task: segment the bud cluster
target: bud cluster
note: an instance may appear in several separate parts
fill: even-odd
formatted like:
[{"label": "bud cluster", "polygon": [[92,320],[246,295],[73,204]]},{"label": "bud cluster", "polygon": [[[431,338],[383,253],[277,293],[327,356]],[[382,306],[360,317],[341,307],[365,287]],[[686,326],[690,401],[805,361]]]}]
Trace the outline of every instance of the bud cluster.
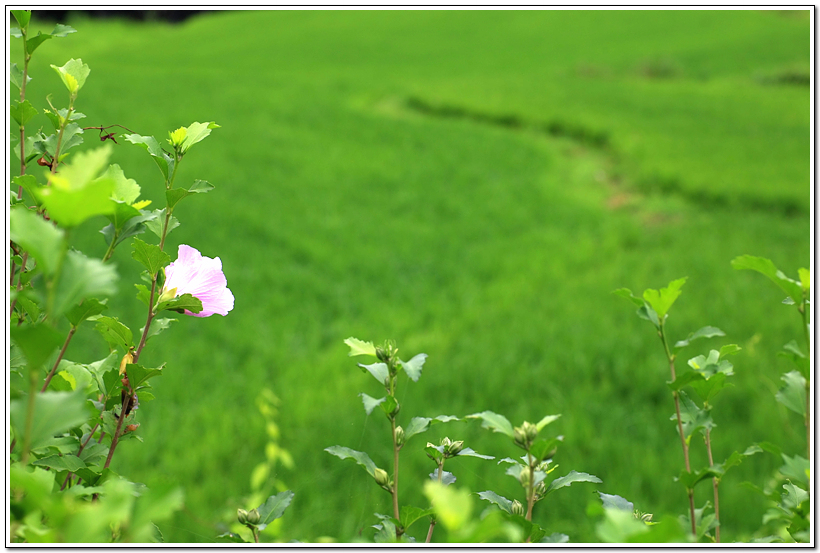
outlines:
[{"label": "bud cluster", "polygon": [[440,444],[443,448],[443,451],[445,458],[449,458],[457,456],[462,450],[464,445],[464,442],[460,440],[458,441],[452,441],[447,437],[443,437]]},{"label": "bud cluster", "polygon": [[537,426],[529,422],[525,421],[521,427],[514,427],[513,436],[515,444],[524,449],[528,450],[537,436],[538,432]]},{"label": "bud cluster", "polygon": [[253,509],[250,511],[241,508],[237,510],[237,519],[239,523],[248,526],[256,526],[261,520],[261,516],[257,509]]}]

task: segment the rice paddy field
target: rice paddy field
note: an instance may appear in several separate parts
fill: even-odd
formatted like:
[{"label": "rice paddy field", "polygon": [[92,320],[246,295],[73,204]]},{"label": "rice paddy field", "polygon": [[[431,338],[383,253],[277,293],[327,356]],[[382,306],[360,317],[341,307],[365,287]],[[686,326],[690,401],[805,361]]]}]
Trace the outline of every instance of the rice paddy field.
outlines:
[{"label": "rice paddy field", "polygon": [[[164,142],[169,131],[199,120],[222,125],[185,157],[177,182],[206,179],[217,189],[182,203],[166,251],[185,243],[220,259],[237,303],[228,317],[184,318],[149,344],[140,361],[148,366],[168,362],[162,378],[153,381],[155,399],[140,406],[142,443],[130,439],[119,448],[112,469],[148,486],[179,485],[185,492],[185,508],[159,527],[167,542],[208,542],[229,528],[238,507],[251,508],[252,474],[273,444],[289,453],[258,486],[275,491],[275,480],[297,495],[265,540],[372,540],[375,513],[391,512],[390,499],[361,468],[322,451],[333,444],[368,452],[378,466],[391,466],[389,424],[377,410],[367,417],[358,393],[379,397],[380,386],[349,357],[343,339],[396,340],[403,358],[428,353],[420,382],[400,381],[401,418],[496,411],[517,424],[561,413],[553,431],[565,436],[555,460],[560,475],[572,470],[597,475],[603,484],[576,484],[538,504],[533,519],[550,532],[562,532],[573,542],[596,542],[595,519],[585,514],[597,491],[625,497],[657,518],[687,512],[686,492],[673,479],[683,467],[664,350],[653,328],[611,291],[624,286],[637,292],[689,277],[666,325],[674,341],[707,324],[719,327],[727,336],[693,343],[678,362],[731,342],[744,348],[734,359],[734,386],[715,401],[713,443],[717,461],[760,441],[773,442],[792,455],[806,452],[804,422],[773,398],[789,362],[776,354],[786,342],[801,338],[800,320],[778,289],[757,273],[734,271],[729,262],[742,253],[766,257],[791,277],[811,263],[810,78],[810,12],[749,10],[454,11],[440,10],[235,11],[200,14],[179,24],[69,18],[78,33],[44,43],[34,55],[27,97],[39,108],[66,103],[58,75],[48,67],[79,57],[92,68],[77,104],[88,125],[120,124]],[[422,447],[446,435],[496,459],[520,455],[510,442],[472,422],[450,422],[417,437],[402,451],[400,503],[427,507],[421,486],[433,468]],[[760,453],[727,474],[720,487],[723,542],[752,540],[768,505],[744,481],[763,488],[782,461]],[[520,487],[496,462],[469,458],[450,465],[457,487],[521,498]],[[144,151],[120,139],[112,158],[158,208],[163,206],[162,177]],[[140,268],[123,246],[115,254],[122,294],[111,300],[111,313],[136,330],[144,323],[144,306],[133,298]],[[76,336],[65,358],[90,363],[108,352],[90,324]],[[86,223],[75,234],[78,249],[100,258],[106,250],[100,220]],[[265,387],[280,398],[272,436],[256,400]],[[696,490],[698,507],[712,497],[709,485]],[[11,62],[19,60],[19,43],[12,41]],[[85,145],[95,145],[96,131],[86,131]],[[699,444],[692,464],[705,462]],[[42,115],[29,126],[49,125]]]}]

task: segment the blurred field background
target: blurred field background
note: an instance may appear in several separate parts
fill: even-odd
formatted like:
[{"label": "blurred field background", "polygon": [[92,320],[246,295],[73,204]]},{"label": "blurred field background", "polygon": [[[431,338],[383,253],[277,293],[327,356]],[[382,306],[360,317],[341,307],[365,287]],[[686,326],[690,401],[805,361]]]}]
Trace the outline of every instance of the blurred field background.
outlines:
[{"label": "blurred field background", "polygon": [[[228,317],[185,318],[150,344],[141,360],[148,366],[169,361],[163,377],[154,381],[156,400],[140,406],[142,443],[125,441],[111,468],[145,485],[179,484],[185,489],[186,507],[161,529],[166,541],[207,542],[226,529],[250,489],[250,472],[265,459],[265,422],[254,401],[266,387],[280,396],[279,444],[293,455],[295,468],[277,467],[275,476],[296,493],[275,539],[370,539],[376,512],[390,512],[389,499],[362,469],[322,451],[333,444],[368,451],[378,465],[389,467],[389,426],[379,413],[366,417],[358,393],[379,397],[380,387],[349,358],[343,339],[396,340],[404,358],[429,353],[420,383],[401,382],[402,416],[465,415],[490,408],[517,424],[559,412],[564,416],[550,428],[566,437],[556,459],[559,476],[573,469],[599,476],[603,485],[579,484],[551,496],[535,509],[536,522],[577,542],[597,540],[585,508],[602,492],[621,495],[657,517],[686,512],[685,492],[672,479],[683,468],[663,350],[651,327],[611,290],[657,288],[680,276],[690,277],[667,323],[673,341],[705,325],[719,326],[728,336],[692,344],[678,363],[726,343],[739,343],[733,387],[716,400],[713,441],[717,461],[758,441],[771,441],[791,454],[805,453],[803,422],[773,399],[789,363],[775,355],[788,340],[801,338],[798,318],[763,276],[731,269],[730,260],[743,253],[768,257],[790,276],[810,264],[809,11],[613,11],[243,11],[201,14],[180,24],[68,18],[79,33],[47,42],[34,54],[27,97],[41,110],[50,92],[59,108],[67,103],[58,75],[48,67],[79,57],[92,68],[77,105],[88,125],[120,124],[164,142],[168,131],[200,120],[222,125],[184,159],[178,183],[207,179],[217,190],[182,203],[167,251],[184,242],[221,259],[237,304]],[[413,439],[402,453],[400,503],[425,507],[419,485],[434,467],[421,449],[445,434],[497,459],[520,454],[512,445],[474,424],[449,423]],[[728,474],[721,486],[722,541],[750,539],[767,506],[743,481],[762,487],[780,462],[761,453]],[[496,463],[469,458],[450,465],[460,487],[518,498],[520,487]],[[160,175],[144,151],[120,140],[113,159],[158,207],[163,205]],[[144,324],[144,307],[130,296],[140,271],[126,244],[115,255],[124,292],[110,311],[135,330]],[[88,362],[107,354],[90,324],[74,340],[66,358]],[[81,227],[76,245],[90,255],[103,256],[102,221]],[[698,487],[697,506],[711,498],[711,486]],[[19,41],[12,41],[11,62],[19,62]],[[85,145],[94,147],[97,133],[89,131]],[[43,116],[29,126],[49,125]]]}]

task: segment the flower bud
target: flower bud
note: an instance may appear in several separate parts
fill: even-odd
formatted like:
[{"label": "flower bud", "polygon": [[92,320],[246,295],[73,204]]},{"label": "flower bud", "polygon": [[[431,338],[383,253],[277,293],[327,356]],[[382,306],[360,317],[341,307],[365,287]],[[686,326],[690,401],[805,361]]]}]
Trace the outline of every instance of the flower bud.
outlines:
[{"label": "flower bud", "polygon": [[522,429],[526,436],[527,441],[531,442],[537,437],[538,431],[537,426],[529,422],[525,421],[522,426]]},{"label": "flower bud", "polygon": [[534,490],[536,497],[541,497],[545,495],[546,493],[546,485],[544,481],[540,481],[535,487]]},{"label": "flower bud", "polygon": [[521,470],[519,476],[519,480],[524,488],[528,488],[530,481],[530,474],[529,469],[525,468]]},{"label": "flower bud", "polygon": [[396,444],[399,447],[403,446],[405,442],[405,431],[401,426],[397,426],[395,430],[395,434]]},{"label": "flower bud", "polygon": [[387,487],[389,484],[389,477],[388,473],[384,470],[380,468],[376,468],[374,476],[376,483],[383,487]]},{"label": "flower bud", "polygon": [[169,137],[168,142],[175,148],[181,146],[187,136],[187,128],[181,127],[174,131],[169,133]]},{"label": "flower bud", "polygon": [[126,432],[132,432],[136,430],[139,426],[139,424],[130,424],[126,426]]},{"label": "flower bud", "polygon": [[389,358],[389,354],[381,347],[377,346],[375,349],[377,359],[382,362],[387,362]]},{"label": "flower bud", "polygon": [[517,500],[513,500],[511,507],[511,510],[512,514],[522,516],[524,515],[524,508],[521,502]]},{"label": "flower bud", "polygon": [[527,443],[526,434],[523,429],[519,427],[515,427],[513,436],[515,444],[526,449],[527,447]]},{"label": "flower bud", "polygon": [[445,452],[447,448],[451,446],[452,442],[451,441],[448,437],[441,438],[440,445],[444,447]]},{"label": "flower bud", "polygon": [[463,449],[464,443],[463,441],[454,441],[449,444],[445,449],[445,453],[450,457],[457,456],[459,452]]},{"label": "flower bud", "polygon": [[247,513],[247,524],[252,525],[256,525],[261,521],[261,516],[257,509],[253,509]]},{"label": "flower bud", "polygon": [[239,508],[238,510],[237,508],[237,518],[238,522],[242,524],[246,524],[247,520],[248,512],[244,509]]}]

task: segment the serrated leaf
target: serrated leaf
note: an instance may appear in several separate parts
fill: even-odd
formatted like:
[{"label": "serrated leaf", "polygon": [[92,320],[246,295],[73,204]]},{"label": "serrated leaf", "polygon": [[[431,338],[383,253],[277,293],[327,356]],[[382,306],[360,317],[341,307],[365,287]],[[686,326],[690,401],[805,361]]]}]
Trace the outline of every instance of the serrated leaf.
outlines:
[{"label": "serrated leaf", "polygon": [[798,455],[792,457],[782,454],[782,457],[785,463],[779,470],[784,476],[805,486],[808,487],[809,483],[809,477],[810,465],[808,460]]},{"label": "serrated leaf", "polygon": [[221,127],[214,122],[209,122],[203,123],[195,122],[187,127],[187,134],[181,146],[181,152],[184,154],[195,144],[201,141],[209,135],[212,129]]},{"label": "serrated leaf", "polygon": [[548,485],[545,494],[547,495],[558,489],[565,487],[578,482],[603,483],[598,477],[587,473],[577,472],[573,470],[565,476],[557,478]]},{"label": "serrated leaf", "polygon": [[[52,392],[48,391],[37,394],[34,401],[34,414],[31,420],[29,437],[30,447],[34,449],[45,443],[53,437],[81,424],[87,420],[87,413],[85,407],[85,393],[82,389],[75,392]],[[12,427],[22,443],[26,434],[27,424],[28,398],[22,398],[11,401],[10,411]]]},{"label": "serrated leaf", "polygon": [[[89,66],[83,63],[81,59],[71,59],[60,68],[52,64],[51,66],[58,74],[68,90],[70,94],[75,95],[83,86],[90,72]],[[33,48],[28,48],[30,54],[40,44],[36,44]],[[39,35],[45,38],[51,38],[51,35]]]},{"label": "serrated leaf", "polygon": [[170,261],[170,256],[157,246],[143,241],[138,238],[135,238],[132,245],[133,249],[132,257],[146,268],[150,274],[154,275],[161,269],[169,265]]},{"label": "serrated leaf", "polygon": [[133,389],[136,389],[143,385],[148,379],[161,375],[165,364],[157,368],[146,368],[138,364],[126,364],[126,371],[130,384]]},{"label": "serrated leaf", "polygon": [[376,353],[375,346],[370,342],[365,342],[355,338],[351,337],[344,340],[344,343],[349,346],[350,350],[348,356],[369,355],[375,357]]},{"label": "serrated leaf", "polygon": [[56,286],[51,314],[56,317],[61,316],[78,303],[90,297],[110,296],[116,293],[116,283],[118,276],[114,266],[105,264],[100,260],[89,258],[79,252],[71,250],[65,257],[59,279]]},{"label": "serrated leaf", "polygon": [[156,309],[157,313],[164,310],[169,310],[179,312],[187,310],[193,313],[198,313],[203,310],[202,301],[192,295],[186,293],[166,301],[161,302],[157,304]]},{"label": "serrated leaf", "polygon": [[275,495],[271,496],[261,505],[257,509],[260,516],[260,522],[256,525],[260,531],[264,530],[272,521],[282,516],[294,497],[294,492],[287,490]]},{"label": "serrated leaf", "polygon": [[25,126],[32,118],[36,116],[38,112],[28,100],[22,102],[16,101],[11,105],[10,112],[11,116],[20,127]]},{"label": "serrated leaf", "polygon": [[[688,443],[695,431],[704,431],[715,426],[707,411],[698,407],[688,396],[685,392],[679,391],[680,405],[680,415],[685,439]],[[673,415],[670,420],[677,420],[677,415]]]},{"label": "serrated leaf", "polygon": [[385,414],[389,416],[395,413],[398,405],[398,401],[391,395],[385,396],[385,401],[379,405]]},{"label": "serrated leaf", "polygon": [[468,415],[464,418],[475,419],[480,419],[482,422],[482,427],[490,429],[496,432],[502,433],[512,438],[513,436],[513,428],[511,422],[503,416],[491,411],[484,411],[484,412]]},{"label": "serrated leaf", "polygon": [[668,286],[659,290],[649,289],[645,290],[643,294],[643,298],[654,310],[660,320],[663,320],[669,310],[681,293],[681,287],[685,284],[687,277],[671,281]]},{"label": "serrated leaf", "polygon": [[79,324],[93,316],[98,315],[105,311],[108,307],[106,304],[94,298],[87,298],[77,305],[67,311],[66,316],[72,326],[77,327]]},{"label": "serrated leaf", "polygon": [[388,366],[384,363],[379,362],[370,365],[358,364],[359,367],[368,372],[381,384],[384,385],[389,376]]},{"label": "serrated leaf", "polygon": [[122,349],[123,353],[127,352],[133,345],[133,339],[131,330],[126,326],[121,323],[115,318],[103,316],[97,319],[97,324],[95,328],[112,347],[118,347]]},{"label": "serrated leaf", "polygon": [[725,336],[724,332],[718,328],[710,326],[706,326],[692,333],[684,340],[679,341],[673,346],[678,349],[689,345],[694,340],[702,338],[709,338],[719,336]]},{"label": "serrated leaf", "polygon": [[729,344],[722,346],[719,353],[719,357],[722,358],[726,356],[733,355],[737,354],[742,348],[735,344]]},{"label": "serrated leaf", "polygon": [[512,514],[511,507],[512,509],[512,501],[492,491],[485,491],[483,492],[479,492],[478,495],[481,499],[485,500],[497,505],[504,511],[508,513]]},{"label": "serrated leaf", "polygon": [[427,357],[426,353],[420,353],[415,356],[409,361],[405,362],[400,360],[400,364],[409,378],[415,382],[417,382],[421,376],[422,368]]},{"label": "serrated leaf", "polygon": [[[151,326],[146,337],[146,341],[155,336],[168,329],[172,323],[177,321],[177,319],[169,318],[156,318],[152,320]],[[144,326],[140,330],[140,336],[144,331]]]},{"label": "serrated leaf", "polygon": [[146,228],[162,239],[163,233],[167,236],[170,232],[179,226],[180,224],[177,218],[172,216],[168,219],[167,230],[165,226],[166,209],[152,211],[154,218],[150,219],[146,219],[145,224]]},{"label": "serrated leaf", "polygon": [[58,349],[64,341],[64,335],[44,323],[20,326],[14,325],[9,330],[11,338],[23,353],[27,361],[30,370],[37,370],[45,363],[54,351]]},{"label": "serrated leaf", "polygon": [[325,451],[342,459],[350,458],[354,460],[368,472],[371,476],[375,478],[376,465],[375,464],[366,453],[353,450],[349,448],[337,445],[325,448]]},{"label": "serrated leaf", "polygon": [[381,399],[376,399],[364,393],[359,394],[362,399],[367,416],[372,413],[373,409],[385,401],[385,397],[379,398]]}]

